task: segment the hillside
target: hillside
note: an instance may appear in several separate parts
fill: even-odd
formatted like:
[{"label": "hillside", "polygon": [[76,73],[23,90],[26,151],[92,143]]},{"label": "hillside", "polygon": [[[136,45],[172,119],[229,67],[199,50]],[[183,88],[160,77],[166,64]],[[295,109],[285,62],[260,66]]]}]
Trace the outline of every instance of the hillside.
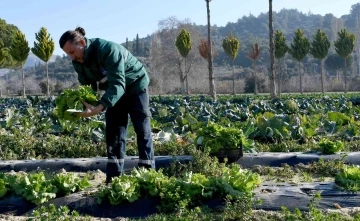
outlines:
[{"label": "hillside", "polygon": [[[336,76],[339,81],[339,69],[343,68],[344,64],[343,60],[335,54],[334,42],[337,38],[337,32],[344,28],[356,35],[356,50],[349,58],[347,62],[353,73],[360,74],[359,62],[360,34],[360,3],[354,5],[349,9],[349,13],[338,18],[329,13],[324,16],[300,12],[295,9],[284,9],[278,12],[274,12],[274,30],[280,30],[286,36],[287,44],[291,44],[296,29],[302,29],[310,42],[317,29],[323,29],[331,41],[331,47],[325,62],[326,73],[330,77]],[[240,50],[234,62],[236,67],[236,79],[243,79],[250,75],[253,63],[247,56],[253,44],[258,43],[262,52],[257,62],[257,70],[263,77],[265,83],[269,65],[268,20],[268,13],[264,12],[258,16],[250,15],[241,17],[235,22],[230,22],[225,26],[212,26],[212,38],[215,47],[214,66],[216,70],[216,78],[220,80],[230,80],[231,72],[229,56],[226,55],[221,45],[223,40],[231,31],[240,41]],[[163,30],[159,29],[157,33],[152,33],[145,37],[139,36],[138,43],[138,51],[137,46],[136,36],[128,36],[129,41],[120,43],[128,48],[132,54],[140,58],[145,64],[151,76],[153,87],[158,89],[162,93],[171,93],[177,89],[179,82],[177,65],[180,60],[172,39],[166,39]],[[197,49],[199,38],[207,38],[207,25],[186,24],[192,31],[193,45],[190,54],[193,61],[192,74],[195,78],[190,86],[198,89],[204,82],[200,83],[196,79],[204,79],[207,70],[206,63],[199,55]],[[77,83],[76,74],[68,58],[54,55],[49,66],[49,75],[56,84],[61,84],[66,87]],[[31,53],[25,65],[26,76],[34,80],[36,84],[44,79],[45,69],[37,65],[40,60]],[[282,61],[285,73],[284,78],[289,79],[298,75],[298,64],[288,53]],[[308,54],[302,62],[304,68],[303,72],[313,76],[319,74],[319,61]],[[160,38],[162,51],[157,51],[156,46],[150,47],[154,37]],[[175,36],[182,26],[178,24],[172,32]],[[18,79],[14,77],[14,86]],[[164,89],[160,89],[160,84],[164,85]],[[291,81],[296,84],[296,78]],[[222,86],[226,89],[230,86]],[[9,83],[8,87],[13,84]],[[153,54],[150,56],[151,50]]]},{"label": "hillside", "polygon": [[[44,62],[33,54],[34,53],[30,52],[28,57],[24,65],[25,68],[32,67],[34,67],[40,63],[40,64],[44,64]],[[49,62],[54,62],[57,56],[58,55],[54,55],[50,58]]]}]

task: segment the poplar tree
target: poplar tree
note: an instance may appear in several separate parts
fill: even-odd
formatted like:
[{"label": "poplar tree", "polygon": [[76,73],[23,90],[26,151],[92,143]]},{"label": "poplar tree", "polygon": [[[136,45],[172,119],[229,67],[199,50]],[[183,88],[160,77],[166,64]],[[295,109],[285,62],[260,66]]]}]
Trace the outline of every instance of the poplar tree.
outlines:
[{"label": "poplar tree", "polygon": [[180,78],[182,86],[182,90],[184,94],[185,88],[184,83],[185,79],[187,84],[186,87],[186,91],[187,95],[189,93],[188,88],[188,83],[187,79],[189,70],[186,70],[186,59],[191,49],[191,39],[190,34],[187,30],[183,28],[178,35],[176,39],[176,43],[175,44],[180,54],[184,59],[184,71],[181,71]]},{"label": "poplar tree", "polygon": [[275,57],[278,61],[279,65],[279,75],[278,89],[279,96],[281,93],[282,75],[282,69],[280,63],[280,61],[285,55],[288,51],[288,47],[286,43],[286,38],[281,31],[277,30],[275,33],[275,37],[274,41],[275,47],[274,46],[275,52]]},{"label": "poplar tree", "polygon": [[18,30],[13,37],[13,39],[9,52],[11,53],[10,54],[15,61],[20,64],[22,71],[22,78],[23,90],[23,94],[24,98],[26,96],[25,89],[25,80],[24,71],[23,67],[29,54],[30,50],[30,48],[27,41],[25,36],[22,32]]},{"label": "poplar tree", "polygon": [[48,73],[48,62],[50,59],[54,51],[54,42],[50,35],[45,27],[41,27],[41,28],[38,33],[35,33],[36,41],[34,42],[34,46],[31,50],[33,54],[34,54],[39,58],[46,63],[46,68],[47,88],[47,96],[51,95],[50,94],[49,78]]},{"label": "poplar tree", "polygon": [[301,67],[301,63],[302,61],[309,52],[310,46],[309,40],[304,36],[304,32],[300,29],[297,29],[294,36],[293,41],[289,49],[289,52],[294,59],[298,61],[299,65],[300,86],[300,93],[303,94],[302,78]]},{"label": "poplar tree", "polygon": [[230,32],[230,35],[223,40],[222,45],[223,48],[226,53],[228,54],[232,61],[232,65],[233,79],[232,78],[233,84],[233,94],[235,94],[235,78],[234,61],[236,58],[240,47],[240,43],[238,39],[232,35],[232,32]]},{"label": "poplar tree", "polygon": [[335,49],[337,54],[344,59],[345,64],[344,67],[345,71],[344,69],[345,90],[345,94],[347,91],[347,63],[346,61],[349,56],[353,51],[355,46],[355,42],[356,38],[354,34],[350,34],[346,29],[343,29],[338,32],[338,38],[334,43]]},{"label": "poplar tree", "polygon": [[313,40],[311,43],[310,49],[309,52],[313,57],[320,60],[321,64],[321,68],[320,72],[321,76],[322,92],[323,93],[325,93],[324,84],[324,59],[327,55],[330,47],[331,46],[328,37],[325,32],[319,29],[318,28],[317,34],[313,36]]}]

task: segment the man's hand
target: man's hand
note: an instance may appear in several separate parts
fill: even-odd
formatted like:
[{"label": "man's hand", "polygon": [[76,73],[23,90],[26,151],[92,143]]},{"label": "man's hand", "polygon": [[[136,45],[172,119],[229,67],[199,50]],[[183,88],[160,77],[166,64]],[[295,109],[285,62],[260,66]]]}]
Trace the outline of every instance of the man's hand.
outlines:
[{"label": "man's hand", "polygon": [[83,104],[84,104],[86,108],[83,112],[79,113],[78,114],[79,117],[90,117],[96,115],[101,112],[104,108],[105,107],[101,104],[100,104],[97,106],[95,106],[91,105],[84,101]]}]

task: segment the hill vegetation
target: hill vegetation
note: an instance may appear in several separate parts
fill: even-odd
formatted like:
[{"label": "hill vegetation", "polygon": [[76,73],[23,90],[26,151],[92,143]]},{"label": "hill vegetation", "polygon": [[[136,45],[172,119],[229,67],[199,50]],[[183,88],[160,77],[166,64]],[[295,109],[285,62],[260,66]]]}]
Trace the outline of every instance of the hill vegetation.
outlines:
[{"label": "hill vegetation", "polygon": [[[218,93],[233,93],[233,77],[235,77],[235,93],[254,93],[256,75],[257,92],[269,92],[269,79],[268,75],[270,67],[268,13],[264,12],[257,16],[251,14],[239,18],[237,22],[229,22],[225,27],[212,26],[211,31],[214,48],[214,71],[216,79],[216,86]],[[127,38],[125,42],[120,42],[144,62],[151,76],[151,93],[155,94],[174,93],[181,93],[180,69],[183,59],[175,45],[175,39],[183,28],[189,31],[192,44],[187,60],[189,71],[188,75],[189,93],[208,93],[207,62],[201,56],[198,50],[201,40],[206,39],[207,33],[207,26],[195,24],[188,20],[180,20],[175,17],[170,17],[159,21],[157,31],[145,37],[137,36]],[[338,18],[329,13],[324,16],[310,13],[303,13],[293,9],[284,9],[278,12],[273,12],[274,20],[274,30],[282,33],[285,39],[286,46],[290,46],[293,41],[297,30],[301,30],[311,44],[319,28],[323,31],[329,39],[330,47],[328,52],[324,59],[324,77],[325,91],[344,91],[344,76],[345,60],[337,54],[334,42],[339,38],[338,33],[343,29],[356,36],[354,49],[346,59],[348,84],[346,88],[350,91],[359,91],[360,73],[359,64],[360,42],[360,3],[354,5],[349,9],[349,13]],[[321,79],[321,61],[308,52],[303,59],[301,64],[288,53],[276,62],[278,81],[282,92],[300,92],[298,78],[301,71],[304,92],[321,91],[320,83]],[[0,79],[0,85],[3,94],[16,94],[21,92],[20,73],[16,64],[6,52],[6,48],[11,46],[11,37],[18,29],[15,24],[7,24],[5,20],[0,19],[0,41],[5,49],[5,58],[0,64],[0,68],[8,68],[12,70]],[[78,84],[76,75],[69,59],[65,56],[58,56],[54,55],[48,69],[52,93]],[[28,92],[34,94],[44,93],[45,69],[43,63],[35,62],[34,66],[25,66],[25,79]],[[232,69],[233,61],[224,50],[222,46],[223,40],[231,34],[239,40],[240,45],[238,54],[234,60],[234,75]],[[260,51],[255,70],[249,54],[256,43]]]}]

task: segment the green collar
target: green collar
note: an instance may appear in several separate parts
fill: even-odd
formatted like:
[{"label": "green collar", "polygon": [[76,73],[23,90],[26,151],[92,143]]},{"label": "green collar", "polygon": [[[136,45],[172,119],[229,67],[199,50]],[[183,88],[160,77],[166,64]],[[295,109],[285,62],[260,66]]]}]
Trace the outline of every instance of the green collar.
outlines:
[{"label": "green collar", "polygon": [[84,55],[84,63],[86,63],[89,57],[90,51],[90,46],[92,42],[88,38],[84,37],[84,39],[86,43]]}]

